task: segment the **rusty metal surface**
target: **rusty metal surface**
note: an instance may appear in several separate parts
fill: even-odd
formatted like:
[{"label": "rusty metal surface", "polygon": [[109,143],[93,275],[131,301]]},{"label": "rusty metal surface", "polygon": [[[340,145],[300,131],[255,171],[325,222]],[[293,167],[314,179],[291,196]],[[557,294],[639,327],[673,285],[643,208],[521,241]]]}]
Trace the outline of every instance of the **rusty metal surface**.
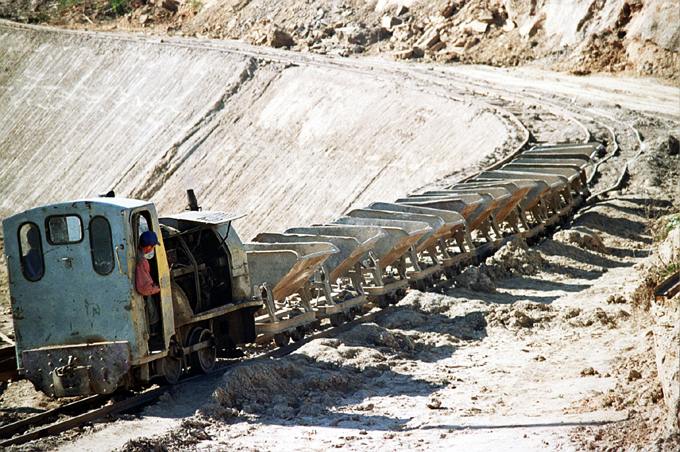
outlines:
[{"label": "rusty metal surface", "polygon": [[593,164],[593,162],[586,158],[578,158],[570,157],[572,158],[558,157],[547,157],[540,154],[532,154],[518,158],[508,163],[516,164],[539,165],[568,165],[577,167],[581,169],[585,169]]},{"label": "rusty metal surface", "polygon": [[327,258],[322,265],[328,276],[334,280],[351,268],[362,256],[372,248],[372,246],[361,243],[354,237],[349,237],[305,234],[277,233],[260,233],[253,239],[255,242],[270,243],[294,243],[317,242],[326,242],[331,243],[339,250]]},{"label": "rusty metal surface", "polygon": [[321,242],[300,244],[284,244],[248,242],[246,247],[252,284],[257,285],[268,283],[272,288],[274,298],[280,300],[298,291],[312,276],[318,267],[332,254],[339,251],[333,244]]},{"label": "rusty metal surface", "polygon": [[369,204],[368,208],[378,210],[413,213],[437,216],[441,218],[451,227],[451,232],[466,228],[467,226],[465,219],[460,213],[447,210],[413,206],[406,204],[379,202],[376,202]]},{"label": "rusty metal surface", "polygon": [[403,256],[411,246],[418,242],[422,236],[429,233],[431,229],[427,223],[422,222],[373,218],[357,218],[345,216],[335,220],[335,224],[358,225],[380,227],[388,234],[384,239],[377,243],[374,250],[383,268],[392,264]]},{"label": "rusty metal surface", "polygon": [[520,156],[526,156],[534,154],[538,154],[564,157],[586,158],[590,160],[594,159],[597,155],[603,151],[603,146],[599,143],[590,143],[586,144],[566,144],[544,145],[536,146],[529,150],[523,152]]},{"label": "rusty metal surface", "polygon": [[570,183],[582,176],[582,171],[578,168],[571,167],[564,165],[534,165],[530,166],[518,164],[510,163],[499,169],[502,171],[509,171],[528,172],[538,174],[539,176],[546,175],[554,175],[566,178],[566,179]]},{"label": "rusty metal surface", "polygon": [[334,239],[336,237],[341,239],[348,237],[357,240],[359,245],[353,250],[351,255],[346,258],[331,271],[330,275],[331,279],[336,279],[353,267],[356,262],[364,258],[367,252],[373,250],[381,240],[386,239],[388,235],[385,231],[377,227],[352,225],[320,225],[316,226],[288,228],[285,232],[287,234],[299,234],[317,236],[321,239],[323,237],[328,237],[330,242],[335,244]]},{"label": "rusty metal surface", "polygon": [[533,208],[550,189],[546,182],[527,179],[518,179],[505,181],[501,180],[479,180],[473,179],[471,181],[455,185],[450,188],[469,188],[467,189],[494,187],[503,187],[515,193],[519,191],[521,194],[519,205],[524,210]]},{"label": "rusty metal surface", "polygon": [[412,195],[406,198],[399,198],[396,203],[402,203],[417,206],[455,211],[463,215],[470,230],[478,229],[489,217],[497,206],[494,200],[491,196],[480,194],[453,194],[446,196]]},{"label": "rusty metal surface", "polygon": [[554,174],[540,173],[535,173],[519,170],[505,170],[501,169],[482,173],[474,180],[514,180],[518,179],[521,180],[525,179],[542,181],[549,185],[554,190],[562,190],[570,183],[566,177]]},{"label": "rusty metal surface", "polygon": [[522,198],[524,191],[518,190],[512,192],[504,187],[494,187],[480,188],[480,187],[468,189],[460,187],[434,192],[426,192],[429,193],[443,195],[477,193],[483,195],[490,196],[493,200],[492,209],[492,213],[497,221],[501,222],[506,218],[509,213],[513,211]]},{"label": "rusty metal surface", "polygon": [[[512,189],[509,187],[479,187],[472,189],[466,189],[458,188],[454,190],[461,190],[459,191],[477,190],[481,193],[488,194],[492,196],[501,196],[502,201],[493,213],[495,219],[499,222],[503,222],[518,206],[529,190],[529,187],[520,188],[515,185]],[[501,193],[503,192],[507,193],[507,196]]]},{"label": "rusty metal surface", "polygon": [[257,319],[256,320],[256,331],[258,335],[272,335],[287,331],[298,327],[308,325],[316,320],[316,314],[311,311],[309,312],[303,312],[296,316],[285,319],[280,319],[275,322],[270,322],[267,316],[263,316]]},{"label": "rusty metal surface", "polygon": [[130,346],[127,341],[48,347],[22,351],[23,373],[33,384],[49,395],[56,397],[111,393],[118,388],[121,380],[129,370],[131,366]]},{"label": "rusty metal surface", "polygon": [[451,236],[451,226],[446,223],[441,217],[427,214],[387,211],[389,210],[369,209],[354,209],[346,215],[357,218],[367,218],[386,219],[412,221],[418,221],[426,223],[430,226],[431,231],[423,235],[416,244],[416,250],[420,252],[429,248],[436,244],[439,239]]}]

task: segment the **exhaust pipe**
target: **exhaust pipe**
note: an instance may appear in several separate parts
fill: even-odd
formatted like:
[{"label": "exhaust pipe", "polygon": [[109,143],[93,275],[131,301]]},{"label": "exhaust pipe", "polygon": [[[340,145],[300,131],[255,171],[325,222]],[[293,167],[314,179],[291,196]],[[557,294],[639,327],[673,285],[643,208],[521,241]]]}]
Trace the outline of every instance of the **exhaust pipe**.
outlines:
[{"label": "exhaust pipe", "polygon": [[197,211],[201,210],[200,206],[198,204],[196,196],[193,189],[188,189],[187,191],[187,195],[188,203],[187,210],[193,211]]}]

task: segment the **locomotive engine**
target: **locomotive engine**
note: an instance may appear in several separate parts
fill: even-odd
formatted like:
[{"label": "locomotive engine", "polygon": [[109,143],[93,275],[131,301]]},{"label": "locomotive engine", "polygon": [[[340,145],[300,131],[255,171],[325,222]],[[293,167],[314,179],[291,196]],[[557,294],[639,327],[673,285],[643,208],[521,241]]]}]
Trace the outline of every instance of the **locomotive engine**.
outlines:
[{"label": "locomotive engine", "polygon": [[[246,251],[231,223],[237,216],[216,212],[189,211],[159,220],[152,203],[120,198],[96,198],[35,208],[9,218],[3,222],[19,371],[43,392],[56,397],[112,392],[118,388],[143,384],[158,376],[175,383],[185,371],[210,371],[219,353],[233,353],[237,344],[254,341],[255,335],[254,314],[262,304],[259,295],[250,285]],[[158,295],[143,297],[134,288],[139,236],[146,230],[156,231],[160,242],[150,263],[151,273],[161,289]],[[161,320],[153,326],[149,323],[150,313],[155,310]]]}]

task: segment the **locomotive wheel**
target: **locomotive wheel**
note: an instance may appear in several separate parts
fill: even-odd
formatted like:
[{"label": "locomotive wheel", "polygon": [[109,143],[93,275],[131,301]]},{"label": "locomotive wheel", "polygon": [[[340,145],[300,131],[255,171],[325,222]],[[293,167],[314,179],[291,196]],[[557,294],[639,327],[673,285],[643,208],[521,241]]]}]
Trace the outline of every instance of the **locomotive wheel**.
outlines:
[{"label": "locomotive wheel", "polygon": [[174,385],[178,382],[182,374],[182,359],[172,356],[167,356],[159,360],[158,365],[158,374],[160,374],[166,383]]},{"label": "locomotive wheel", "polygon": [[[213,345],[191,353],[190,357],[192,370],[196,372],[208,373],[214,368],[216,360],[216,348],[214,344]],[[198,343],[212,339],[213,335],[208,329],[200,328],[194,328],[189,336],[188,343],[189,347]]]},{"label": "locomotive wheel", "polygon": [[286,332],[284,332],[282,333],[275,334],[273,338],[275,343],[278,347],[283,347],[289,344],[289,334]]},{"label": "locomotive wheel", "polygon": [[334,314],[331,314],[329,318],[330,322],[333,327],[337,327],[341,325],[345,322],[345,317],[343,313],[338,313]]}]

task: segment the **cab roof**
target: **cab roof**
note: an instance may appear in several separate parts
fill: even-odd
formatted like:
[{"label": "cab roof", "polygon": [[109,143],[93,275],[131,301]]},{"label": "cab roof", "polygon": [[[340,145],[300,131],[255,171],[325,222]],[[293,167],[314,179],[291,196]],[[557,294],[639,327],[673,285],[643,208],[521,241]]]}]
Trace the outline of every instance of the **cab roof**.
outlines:
[{"label": "cab roof", "polygon": [[146,206],[150,206],[154,204],[152,202],[118,197],[94,197],[70,201],[43,205],[20,212],[3,220],[3,222],[8,222],[34,212],[49,209],[59,210],[64,208],[83,209],[90,204],[101,205],[128,210]]}]

